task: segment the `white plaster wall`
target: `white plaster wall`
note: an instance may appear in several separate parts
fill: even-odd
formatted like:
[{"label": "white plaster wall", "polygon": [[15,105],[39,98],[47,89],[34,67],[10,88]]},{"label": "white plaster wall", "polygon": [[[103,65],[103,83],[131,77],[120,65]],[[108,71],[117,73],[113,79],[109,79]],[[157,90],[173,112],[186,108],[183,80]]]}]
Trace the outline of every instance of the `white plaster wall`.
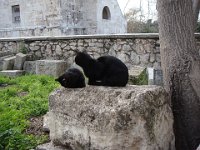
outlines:
[{"label": "white plaster wall", "polygon": [[[61,21],[60,13],[59,0],[14,0],[1,0],[3,1],[0,6],[0,28],[9,28],[18,27],[22,28],[40,26],[55,26],[59,25]],[[12,6],[14,5],[20,5],[20,14],[21,20],[20,24],[18,24],[12,23]],[[5,16],[6,13],[6,18]]]},{"label": "white plaster wall", "polygon": [[[97,0],[61,0],[61,8],[62,20],[62,25],[61,25],[65,30],[64,32],[69,34],[69,30],[70,30],[75,33],[71,33],[73,34],[92,34],[96,33],[96,26],[97,28],[96,20],[96,16]],[[74,7],[71,6],[73,5]]]},{"label": "white plaster wall", "polygon": [[[61,31],[58,27],[60,26],[62,19],[61,15],[60,0],[7,0],[1,0],[0,7],[0,37],[11,37],[32,36],[51,36],[58,35],[56,36],[62,35]],[[21,20],[20,23],[13,23],[12,20],[12,6],[14,6],[15,5],[20,5],[20,16]]]},{"label": "white plaster wall", "polygon": [[[126,24],[118,4],[116,0],[0,0],[0,37],[35,36],[59,36],[79,34],[91,34],[114,33],[126,33]],[[12,22],[12,5],[20,5],[20,12],[21,22],[16,24]],[[109,6],[112,16],[111,20],[106,20],[102,19],[102,11],[104,6]]]},{"label": "white plaster wall", "polygon": [[[0,5],[0,27],[3,28],[7,28],[12,27],[12,11],[11,9],[9,0],[1,0]],[[18,3],[18,1],[15,2]]]},{"label": "white plaster wall", "polygon": [[[105,34],[112,33],[110,34],[119,33],[126,33],[127,31],[127,24],[125,19],[122,13],[118,3],[117,0],[100,0],[98,1],[97,18],[97,32],[100,33]],[[106,6],[108,6],[111,14],[111,18],[110,20],[102,19],[102,14],[103,8]]]},{"label": "white plaster wall", "polygon": [[84,18],[86,19],[84,22],[86,29],[88,34],[98,34],[97,27],[98,26],[97,22],[97,18],[98,0],[83,0],[84,2],[83,10],[84,14]]}]

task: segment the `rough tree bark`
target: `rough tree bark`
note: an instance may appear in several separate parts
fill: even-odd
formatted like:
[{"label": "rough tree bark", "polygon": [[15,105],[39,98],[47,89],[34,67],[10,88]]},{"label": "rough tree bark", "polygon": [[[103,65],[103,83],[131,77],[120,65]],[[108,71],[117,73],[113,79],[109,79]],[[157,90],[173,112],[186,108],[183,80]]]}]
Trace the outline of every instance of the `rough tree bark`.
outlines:
[{"label": "rough tree bark", "polygon": [[196,47],[195,39],[194,34],[194,15],[191,0],[157,0],[157,5],[160,31],[159,32],[161,48],[161,57],[162,65],[164,76],[164,83],[166,88],[170,95],[174,117],[174,122],[175,144],[177,150],[195,150],[200,143],[200,56]]}]

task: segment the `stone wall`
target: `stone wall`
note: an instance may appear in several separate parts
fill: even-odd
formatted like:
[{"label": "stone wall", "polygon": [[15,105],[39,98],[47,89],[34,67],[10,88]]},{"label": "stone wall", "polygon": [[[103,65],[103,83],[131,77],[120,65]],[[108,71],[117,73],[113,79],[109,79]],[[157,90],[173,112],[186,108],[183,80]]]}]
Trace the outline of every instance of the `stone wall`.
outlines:
[{"label": "stone wall", "polygon": [[[21,52],[27,52],[34,55],[35,59],[53,59],[66,60],[70,64],[74,64],[74,57],[77,51],[86,51],[90,54],[96,58],[103,55],[112,55],[117,57],[127,64],[127,66],[130,67],[133,65],[137,65],[144,66],[153,67],[160,70],[161,63],[160,52],[160,48],[158,34],[126,34],[124,35],[99,35],[89,36],[85,35],[79,36],[54,37],[46,37],[24,38],[9,38],[5,39],[1,38],[0,41],[0,52],[10,52],[14,53]],[[198,33],[196,36],[198,46],[200,46],[200,35]]]}]

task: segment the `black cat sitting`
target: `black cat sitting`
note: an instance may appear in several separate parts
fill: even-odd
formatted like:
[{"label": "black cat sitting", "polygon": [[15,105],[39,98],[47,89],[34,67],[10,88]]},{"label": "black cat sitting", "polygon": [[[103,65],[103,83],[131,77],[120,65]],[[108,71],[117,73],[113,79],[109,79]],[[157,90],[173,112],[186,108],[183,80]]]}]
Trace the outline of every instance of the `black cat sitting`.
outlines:
[{"label": "black cat sitting", "polygon": [[85,83],[85,79],[83,74],[79,69],[75,68],[71,68],[67,70],[63,75],[56,79],[54,80],[57,81],[64,87],[67,88],[82,88],[86,86]]},{"label": "black cat sitting", "polygon": [[97,59],[93,59],[91,56],[84,52],[78,52],[75,58],[75,60],[76,64],[82,67],[85,74],[88,78],[89,79],[88,83],[89,85],[108,86],[117,86],[121,87],[126,86],[126,85],[128,81],[128,69],[124,63],[122,61],[115,57],[111,56],[104,56],[100,57]]}]

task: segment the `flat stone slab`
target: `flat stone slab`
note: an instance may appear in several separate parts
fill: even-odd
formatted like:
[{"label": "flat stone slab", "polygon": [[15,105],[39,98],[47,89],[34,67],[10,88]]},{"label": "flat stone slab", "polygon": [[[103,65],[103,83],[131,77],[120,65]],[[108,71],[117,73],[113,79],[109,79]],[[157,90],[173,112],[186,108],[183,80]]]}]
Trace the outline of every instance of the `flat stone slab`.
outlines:
[{"label": "flat stone slab", "polygon": [[155,150],[159,149],[166,150],[174,150],[173,119],[172,111],[168,102],[166,91],[162,87],[156,86],[129,86],[121,88],[116,87],[88,86],[87,87],[78,89],[69,89],[61,87],[52,93],[49,98],[49,111],[46,121],[46,125],[50,130],[50,138],[53,144],[67,147],[73,150],[149,150]]},{"label": "flat stone slab", "polygon": [[67,62],[63,60],[40,60],[36,61],[36,74],[42,74],[51,75],[55,77],[59,77],[60,76],[67,70],[68,66]]},{"label": "flat stone slab", "polygon": [[3,70],[5,71],[0,71],[0,75],[6,76],[13,77],[21,76],[25,74],[25,71],[21,70]]}]

